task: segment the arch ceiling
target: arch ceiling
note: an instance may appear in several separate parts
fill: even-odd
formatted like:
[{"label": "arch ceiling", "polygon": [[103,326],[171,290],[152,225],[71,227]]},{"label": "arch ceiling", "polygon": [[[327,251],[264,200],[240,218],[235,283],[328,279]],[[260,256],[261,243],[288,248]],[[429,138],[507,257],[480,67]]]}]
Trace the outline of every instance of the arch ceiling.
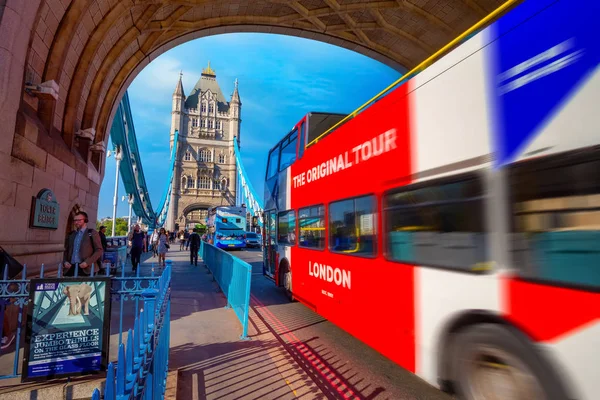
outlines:
[{"label": "arch ceiling", "polygon": [[83,131],[94,136],[93,143],[106,143],[113,111],[125,89],[141,69],[158,56],[176,45],[198,37],[229,32],[268,32],[300,36],[330,43],[351,49],[383,62],[401,71],[412,68],[497,7],[502,0],[405,0],[383,1],[361,0],[29,0],[23,3],[35,15],[25,62],[25,84],[54,81],[58,87],[57,99],[23,95],[23,99],[36,113],[49,132],[61,135],[69,147],[73,148],[76,135]]}]

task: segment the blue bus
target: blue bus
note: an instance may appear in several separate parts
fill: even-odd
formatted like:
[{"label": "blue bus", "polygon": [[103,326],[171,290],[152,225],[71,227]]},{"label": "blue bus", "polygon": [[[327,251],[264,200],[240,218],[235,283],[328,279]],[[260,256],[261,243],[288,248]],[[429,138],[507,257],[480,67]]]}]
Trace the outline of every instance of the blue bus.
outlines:
[{"label": "blue bus", "polygon": [[208,212],[207,222],[208,242],[221,249],[238,249],[246,247],[245,239],[246,221],[246,207],[221,206],[211,208]]}]

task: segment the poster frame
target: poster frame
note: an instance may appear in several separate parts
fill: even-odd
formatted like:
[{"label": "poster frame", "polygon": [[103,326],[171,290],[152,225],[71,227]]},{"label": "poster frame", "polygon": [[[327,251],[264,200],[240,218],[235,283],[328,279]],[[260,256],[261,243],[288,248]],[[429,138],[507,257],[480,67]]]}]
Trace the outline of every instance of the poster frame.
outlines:
[{"label": "poster frame", "polygon": [[[21,378],[21,382],[41,382],[68,377],[75,377],[91,375],[97,376],[98,378],[105,377],[109,361],[111,312],[112,299],[111,298],[111,277],[85,276],[69,278],[45,278],[31,279],[30,283],[29,300],[27,310],[27,320]],[[28,373],[30,350],[30,344],[32,339],[33,321],[34,301],[37,285],[43,283],[76,283],[79,282],[105,282],[104,291],[104,314],[102,330],[101,361],[97,371],[84,371],[45,375],[32,377]]]}]

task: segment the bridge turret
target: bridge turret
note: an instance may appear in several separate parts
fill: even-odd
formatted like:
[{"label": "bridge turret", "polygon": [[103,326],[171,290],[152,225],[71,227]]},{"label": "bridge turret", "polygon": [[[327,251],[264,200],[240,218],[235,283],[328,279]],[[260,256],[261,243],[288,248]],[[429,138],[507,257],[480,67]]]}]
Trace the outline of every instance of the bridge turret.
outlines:
[{"label": "bridge turret", "polygon": [[185,109],[185,102],[186,98],[183,87],[182,80],[182,72],[180,72],[179,80],[176,87],[172,97],[172,121],[170,135],[170,148],[172,149],[173,145],[174,135],[175,131],[183,132],[183,124],[184,120],[183,116]]},{"label": "bridge turret", "polygon": [[239,147],[240,143],[240,136],[241,114],[241,102],[238,89],[238,81],[236,78],[235,83],[234,91],[230,103],[230,107],[229,111],[231,119],[230,120],[230,130],[231,138],[237,137],[238,145]]}]

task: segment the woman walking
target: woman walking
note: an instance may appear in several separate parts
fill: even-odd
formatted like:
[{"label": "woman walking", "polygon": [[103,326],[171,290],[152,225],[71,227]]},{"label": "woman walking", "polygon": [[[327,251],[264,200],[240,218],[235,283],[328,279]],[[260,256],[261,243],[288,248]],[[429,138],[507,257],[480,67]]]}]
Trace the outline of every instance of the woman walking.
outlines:
[{"label": "woman walking", "polygon": [[168,237],[164,228],[160,228],[160,232],[158,242],[158,258],[159,266],[165,266],[165,257],[169,247],[168,241],[169,241]]}]

